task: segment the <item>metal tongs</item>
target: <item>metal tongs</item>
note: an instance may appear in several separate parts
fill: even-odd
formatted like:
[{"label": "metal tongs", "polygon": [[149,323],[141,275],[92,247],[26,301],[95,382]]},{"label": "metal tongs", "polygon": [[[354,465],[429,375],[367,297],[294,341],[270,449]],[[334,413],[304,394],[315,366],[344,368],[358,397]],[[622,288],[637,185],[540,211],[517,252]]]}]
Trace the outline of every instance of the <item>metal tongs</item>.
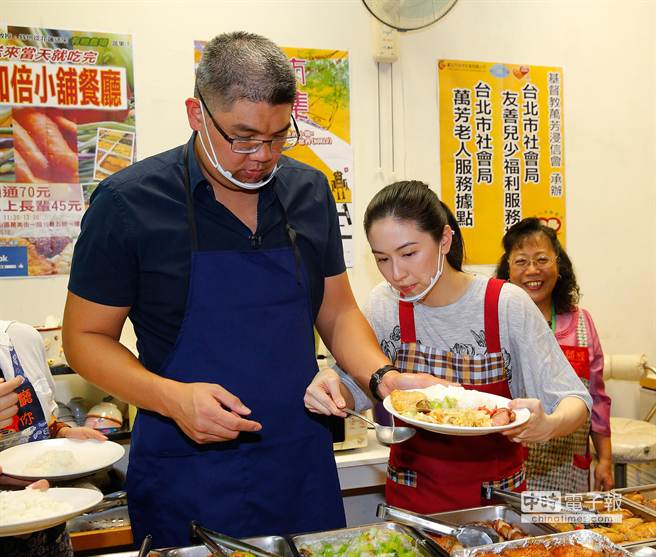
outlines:
[{"label": "metal tongs", "polygon": [[498,533],[492,528],[479,525],[467,525],[459,527],[450,525],[443,522],[428,518],[422,515],[384,504],[379,504],[377,508],[377,518],[392,519],[399,522],[413,526],[418,529],[426,531],[455,537],[463,547],[476,547],[498,542],[499,538]]},{"label": "metal tongs", "polygon": [[192,540],[199,540],[214,554],[220,557],[231,557],[234,551],[248,552],[256,557],[282,557],[278,555],[232,537],[213,531],[202,526],[196,521],[190,522],[190,536]]}]

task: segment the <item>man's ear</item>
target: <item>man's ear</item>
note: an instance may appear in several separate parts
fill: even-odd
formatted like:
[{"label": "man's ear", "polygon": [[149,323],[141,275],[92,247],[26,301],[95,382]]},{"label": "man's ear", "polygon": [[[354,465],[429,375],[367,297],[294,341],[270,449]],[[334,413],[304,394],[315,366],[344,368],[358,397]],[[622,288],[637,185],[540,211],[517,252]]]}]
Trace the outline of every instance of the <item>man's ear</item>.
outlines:
[{"label": "man's ear", "polygon": [[200,100],[193,97],[191,97],[186,99],[185,103],[187,114],[189,124],[192,130],[197,131],[201,131],[203,124],[201,107],[200,106]]}]

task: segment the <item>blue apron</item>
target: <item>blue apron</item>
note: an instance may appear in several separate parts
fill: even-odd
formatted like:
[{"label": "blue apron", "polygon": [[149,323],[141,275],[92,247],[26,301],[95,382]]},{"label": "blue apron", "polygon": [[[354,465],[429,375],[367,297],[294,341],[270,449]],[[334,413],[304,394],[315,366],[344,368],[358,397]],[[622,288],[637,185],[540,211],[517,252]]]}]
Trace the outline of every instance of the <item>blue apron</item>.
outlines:
[{"label": "blue apron", "polygon": [[344,527],[345,519],[330,433],[320,419],[307,412],[303,403],[304,392],[317,370],[307,280],[295,241],[295,231],[287,224],[291,248],[238,251],[199,251],[185,146],[183,152],[188,215],[192,240],[192,260],[186,312],[174,347],[159,375],[178,381],[217,383],[237,396],[252,410],[251,418],[263,424],[260,433],[242,433],[236,440],[209,444],[196,444],[171,420],[156,413],[139,409],[133,430],[127,482],[130,516],[135,544],[151,533],[154,547],[179,546],[189,543],[188,527],[191,520],[234,537],[279,535]]},{"label": "blue apron", "polygon": [[[18,397],[18,413],[13,417],[12,424],[0,431],[16,431],[31,430],[27,442],[49,439],[48,421],[45,416],[44,412],[33,385],[25,373],[21,363],[8,335],[7,331],[12,321],[4,322],[0,333],[3,337],[3,342],[8,350],[10,356],[15,377],[23,377],[23,383],[15,390]],[[6,378],[1,369],[0,370],[0,377]]]}]

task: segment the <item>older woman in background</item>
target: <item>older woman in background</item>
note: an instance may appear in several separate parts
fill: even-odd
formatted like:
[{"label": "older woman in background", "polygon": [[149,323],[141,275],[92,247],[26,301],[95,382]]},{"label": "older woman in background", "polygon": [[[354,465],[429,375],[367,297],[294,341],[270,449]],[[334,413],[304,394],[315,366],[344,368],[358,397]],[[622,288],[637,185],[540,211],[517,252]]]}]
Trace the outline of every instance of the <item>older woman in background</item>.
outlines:
[{"label": "older woman in background", "polygon": [[555,231],[543,224],[536,218],[527,218],[509,228],[502,241],[505,250],[496,270],[497,277],[508,280],[524,289],[539,308],[572,366],[589,390],[593,400],[591,419],[575,432],[567,436],[529,445],[527,463],[527,485],[531,490],[557,490],[570,493],[589,491],[589,470],[591,461],[588,438],[592,439],[598,458],[594,476],[594,488],[606,490],[613,488],[610,421],[610,399],[605,393],[603,377],[603,353],[597,332],[590,314],[584,309],[578,307],[579,289],[571,261],[557,238]]}]

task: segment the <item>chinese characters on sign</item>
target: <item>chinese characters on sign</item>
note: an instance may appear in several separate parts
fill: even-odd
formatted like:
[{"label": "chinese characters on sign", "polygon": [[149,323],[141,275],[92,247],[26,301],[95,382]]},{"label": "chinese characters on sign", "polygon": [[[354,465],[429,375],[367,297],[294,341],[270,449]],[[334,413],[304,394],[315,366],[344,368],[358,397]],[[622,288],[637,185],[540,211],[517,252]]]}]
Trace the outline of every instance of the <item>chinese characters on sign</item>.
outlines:
[{"label": "chinese characters on sign", "polygon": [[562,126],[562,70],[558,68],[441,60],[438,64],[441,174],[441,197],[453,210],[467,245],[467,264],[491,264],[496,262],[501,252],[501,237],[508,228],[527,216],[536,216],[558,231],[560,238],[564,244],[565,224],[565,195]]},{"label": "chinese characters on sign", "polygon": [[126,76],[124,68],[97,68],[84,66],[23,63],[17,64],[0,60],[0,103],[12,105],[51,106],[71,108],[127,108]]},{"label": "chinese characters on sign", "polygon": [[133,162],[135,141],[133,80],[131,38],[125,35],[5,26],[0,26],[0,277],[40,276],[68,273],[74,244],[79,232],[80,221],[91,193],[99,181]]},{"label": "chinese characters on sign", "polygon": [[[346,267],[352,267],[353,258],[352,213],[352,194],[354,182],[353,163],[353,152],[350,142],[350,89],[348,52],[341,51],[295,48],[283,48],[295,72],[297,81],[297,92],[292,107],[292,114],[298,125],[300,133],[299,144],[284,154],[324,172],[336,203]],[[199,64],[205,42],[195,41],[195,64]]]}]

